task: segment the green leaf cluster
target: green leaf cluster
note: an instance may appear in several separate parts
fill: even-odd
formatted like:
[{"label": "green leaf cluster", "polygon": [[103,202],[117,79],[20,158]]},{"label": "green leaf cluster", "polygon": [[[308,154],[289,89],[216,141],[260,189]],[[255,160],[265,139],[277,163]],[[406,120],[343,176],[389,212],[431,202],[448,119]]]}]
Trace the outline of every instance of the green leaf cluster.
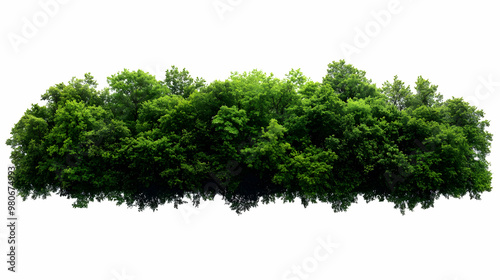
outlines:
[{"label": "green leaf cluster", "polygon": [[366,73],[342,61],[329,63],[323,82],[315,82],[304,76],[301,71],[292,69],[283,79],[255,70],[243,73],[233,72],[227,80],[206,83],[204,79],[191,77],[188,71],[174,66],[166,72],[164,80],[158,80],[147,72],[124,70],[108,78],[109,87],[99,90],[93,77],[89,73],[82,79],[73,78],[68,84],[61,83],[51,87],[41,96],[46,105],[33,104],[15,125],[7,142],[12,149],[11,158],[16,169],[13,175],[13,185],[24,199],[46,197],[52,193],[75,199],[74,207],[86,207],[90,201],[106,199],[130,206],[155,209],[164,203],[183,204],[188,197],[194,205],[199,205],[201,199],[212,199],[219,194],[238,214],[258,205],[259,201],[267,203],[280,199],[287,203],[299,198],[303,205],[320,202],[329,203],[335,211],[344,211],[361,196],[367,201],[378,200],[392,202],[403,214],[406,209],[412,210],[419,204],[424,208],[432,207],[438,196],[461,198],[469,192],[470,198],[479,199],[482,192],[491,191],[491,175],[486,158],[490,151],[492,136],[486,129],[489,125],[482,111],[459,98],[445,100],[428,80],[418,77],[413,91],[395,76],[392,82],[387,81],[379,88],[366,77]]}]

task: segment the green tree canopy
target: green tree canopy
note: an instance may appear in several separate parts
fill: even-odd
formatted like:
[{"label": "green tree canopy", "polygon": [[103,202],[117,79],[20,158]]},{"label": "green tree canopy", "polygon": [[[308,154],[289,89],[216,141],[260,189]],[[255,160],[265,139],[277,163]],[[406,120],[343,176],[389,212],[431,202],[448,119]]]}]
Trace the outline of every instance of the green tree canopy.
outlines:
[{"label": "green tree canopy", "polygon": [[202,78],[193,79],[185,69],[180,71],[175,66],[166,71],[165,80],[158,80],[147,72],[124,70],[108,78],[109,87],[99,90],[93,77],[89,73],[82,79],[73,78],[68,84],[61,83],[49,88],[42,96],[47,105],[33,104],[15,125],[6,143],[12,148],[11,159],[16,168],[13,174],[13,184],[23,199],[45,197],[53,193],[75,199],[74,207],[86,207],[90,201],[106,199],[130,206],[155,209],[167,202],[177,207],[189,198],[194,205],[199,205],[201,199],[212,199],[219,194],[238,214],[258,205],[259,201],[267,203],[280,199],[287,203],[299,198],[303,205],[320,202],[329,203],[335,211],[344,211],[361,196],[367,201],[378,200],[392,202],[403,214],[406,209],[412,210],[419,204],[424,208],[431,207],[440,196],[460,198],[469,193],[471,198],[480,199],[481,193],[491,190],[491,174],[486,158],[490,151],[492,136],[486,129],[489,125],[482,112],[459,98],[445,100],[428,80],[418,77],[413,91],[395,76],[392,82],[385,82],[380,89],[366,77],[366,73],[341,61],[328,64],[327,74],[321,83],[312,81],[299,70],[292,70],[282,79],[258,70],[242,73],[234,72],[228,79],[207,84]]}]

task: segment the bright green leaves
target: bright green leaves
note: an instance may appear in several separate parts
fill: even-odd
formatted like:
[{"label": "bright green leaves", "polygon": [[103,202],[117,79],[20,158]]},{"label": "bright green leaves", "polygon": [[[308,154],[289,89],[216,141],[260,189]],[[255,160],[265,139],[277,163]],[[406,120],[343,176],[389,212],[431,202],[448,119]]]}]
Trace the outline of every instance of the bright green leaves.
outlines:
[{"label": "bright green leaves", "polygon": [[125,70],[108,78],[109,87],[98,91],[96,82],[89,73],[82,79],[73,78],[67,85],[62,83],[49,88],[41,99],[48,102],[45,106],[33,105],[15,125],[7,142],[12,148],[11,158],[16,167],[12,181],[22,197],[45,197],[53,193],[75,199],[74,207],[85,207],[90,201],[107,199],[143,209],[150,208],[154,210],[166,202],[173,202],[176,208],[188,196],[196,206],[202,199],[210,199],[219,194],[238,214],[256,206],[261,199],[266,203],[280,198],[287,203],[299,198],[304,206],[317,202],[328,202],[335,211],[344,211],[361,196],[367,201],[377,199],[390,201],[403,212],[420,205],[424,208],[432,207],[439,196],[480,198],[481,193],[491,190],[492,175],[486,158],[490,151],[492,136],[486,129],[489,125],[482,111],[457,98],[443,101],[435,85],[418,76],[414,93],[396,76],[379,89],[365,76],[365,72],[341,61],[330,63],[322,83],[311,81],[298,70],[291,70],[283,80],[257,70],[240,73],[234,72],[226,81],[215,81],[207,85],[203,79],[193,79],[185,69],[181,71],[174,66],[166,72],[165,80],[160,81],[146,72]]},{"label": "bright green leaves", "polygon": [[284,137],[283,136],[286,131],[286,128],[278,124],[277,120],[273,119],[272,118],[266,131],[262,130],[263,134],[262,135],[263,138],[269,139],[269,141],[274,142],[278,140],[278,138]]},{"label": "bright green leaves", "polygon": [[361,99],[362,100],[355,100],[357,101],[350,100],[347,102],[347,106],[345,108],[345,113],[349,115],[353,116],[355,122],[358,123],[369,123],[369,124],[373,123],[373,118],[371,112],[371,105],[367,104],[365,100]]},{"label": "bright green leaves", "polygon": [[[339,99],[338,95],[333,92],[332,88],[328,85],[322,85],[318,83],[314,85],[311,84],[307,85],[311,97],[301,100],[301,105],[292,108],[292,112],[299,118],[304,117],[303,121],[292,126],[293,132],[297,131],[297,134],[301,136],[301,140],[306,142],[309,140],[315,145],[320,146],[324,139],[333,134],[335,134],[345,126],[343,112],[346,103]],[[289,120],[290,123],[294,123],[294,120]],[[303,135],[305,131],[307,135]],[[305,127],[300,128],[301,125]]]},{"label": "bright green leaves", "polygon": [[462,127],[466,138],[474,152],[474,156],[479,158],[480,160],[485,161],[486,155],[490,153],[490,147],[492,139],[492,134],[485,129],[489,126],[489,121],[485,120],[481,120],[484,116],[484,112],[472,106],[471,106],[462,99],[453,98],[445,102],[441,112],[443,120],[452,125]]},{"label": "bright green leaves", "polygon": [[323,79],[323,84],[327,84],[331,86],[334,91],[339,94],[339,98],[344,101],[346,101],[350,98],[366,98],[371,96],[374,97],[378,95],[378,90],[375,85],[371,84],[371,81],[365,77],[366,72],[355,68],[349,64],[345,64],[345,60],[341,60],[338,62],[333,62],[328,65],[327,74]]},{"label": "bright green leaves", "polygon": [[168,95],[166,96],[162,96],[155,99],[149,100],[142,103],[139,109],[137,123],[136,127],[139,132],[150,130],[150,129],[159,127],[159,122],[160,118],[171,113],[177,105],[182,102],[182,97],[175,95]]},{"label": "bright green leaves", "polygon": [[273,74],[268,75],[260,71],[255,70],[248,73],[246,72],[239,74],[236,72],[231,74],[229,85],[233,93],[231,94],[237,101],[235,105],[246,111],[249,118],[249,124],[253,129],[253,133],[258,133],[261,127],[266,126],[269,122],[273,118],[283,123],[289,116],[286,109],[299,102],[299,97],[296,91],[300,87],[304,80],[300,72],[294,71],[290,74],[289,79],[281,80],[273,76]]},{"label": "bright green leaves", "polygon": [[287,130],[274,119],[272,119],[266,129],[262,128],[262,132],[252,146],[241,151],[245,157],[245,161],[249,167],[258,170],[275,170],[279,164],[284,163],[287,155],[287,150],[291,149],[291,145],[283,140],[284,133]]},{"label": "bright green leaves", "polygon": [[403,81],[399,80],[397,74],[391,84],[387,80],[383,85],[381,90],[383,94],[385,94],[388,98],[388,102],[396,106],[398,110],[402,110],[410,106],[410,98],[412,94],[409,86],[405,86]]},{"label": "bright green leaves", "polygon": [[294,91],[295,90],[300,90],[306,83],[310,81],[310,79],[303,74],[300,70],[301,69],[291,69],[289,73],[286,76],[286,82],[292,85]]},{"label": "bright green leaves", "polygon": [[221,138],[224,140],[229,140],[233,139],[233,137],[238,135],[244,128],[249,119],[246,114],[245,110],[238,110],[235,106],[229,107],[223,105],[220,109],[216,116],[213,117],[212,123],[214,126],[216,131],[225,131]]},{"label": "bright green leaves", "polygon": [[248,135],[248,130],[247,123],[249,119],[244,109],[237,110],[236,106],[228,107],[223,104],[217,114],[212,119],[212,124],[215,130],[215,134],[212,138],[215,144],[213,148],[220,157],[220,161],[223,162],[227,159],[232,159],[239,160],[240,156],[238,154],[238,145],[244,140],[244,135]]},{"label": "bright green leaves", "polygon": [[415,91],[416,89],[416,94],[415,94],[412,106],[417,107],[422,105],[430,107],[435,106],[441,104],[443,96],[437,92],[438,85],[432,85],[427,79],[423,79],[422,76],[419,76],[416,82]]},{"label": "bright green leaves", "polygon": [[185,68],[181,71],[176,67],[172,65],[171,69],[167,70],[165,74],[165,78],[164,83],[169,89],[171,95],[178,95],[187,98],[196,90],[198,90],[203,87],[204,87],[205,83],[205,79],[199,78],[193,79]]},{"label": "bright green leaves", "polygon": [[126,69],[121,72],[108,78],[108,82],[110,86],[111,90],[109,107],[116,118],[125,122],[132,131],[135,131],[135,123],[138,118],[140,106],[145,102],[166,95],[169,91],[167,87],[165,86],[152,75],[141,70],[135,71],[130,71]]},{"label": "bright green leaves", "polygon": [[286,128],[279,124],[276,119],[271,119],[268,126],[262,129],[261,133],[251,142],[249,147],[241,149],[243,160],[251,172],[257,174],[262,179],[270,181],[274,181],[273,177],[280,169],[284,168],[283,165],[286,165],[289,157],[289,154],[292,149],[291,145],[284,139]]},{"label": "bright green leaves", "polygon": [[42,96],[41,100],[47,100],[47,107],[53,115],[59,107],[64,107],[64,103],[72,101],[81,102],[87,105],[92,106],[90,105],[98,106],[102,105],[104,102],[103,98],[97,90],[97,83],[91,75],[87,72],[84,79],[78,79],[74,78],[66,85],[63,83],[58,84],[49,88]]},{"label": "bright green leaves", "polygon": [[50,190],[44,187],[47,185],[47,173],[42,172],[38,167],[39,163],[46,161],[46,151],[47,145],[45,140],[45,136],[49,128],[48,123],[42,118],[36,116],[36,112],[40,110],[39,105],[33,105],[31,110],[27,111],[11,131],[12,137],[5,142],[12,147],[11,158],[13,163],[16,167],[13,177],[14,183],[21,197],[25,199],[30,195],[34,198],[41,197],[45,198],[49,194]]},{"label": "bright green leaves", "polygon": [[[12,146],[14,149],[18,149],[24,153],[23,149],[29,148],[30,143],[40,143],[48,130],[48,125],[47,121],[42,118],[36,116],[27,111],[20,120],[14,127],[12,130],[12,138],[7,140],[7,144]],[[33,107],[38,107],[38,105],[33,105]]]},{"label": "bright green leaves", "polygon": [[389,104],[396,106],[400,111],[408,108],[413,109],[419,108],[421,106],[432,107],[442,105],[443,96],[437,92],[438,85],[433,85],[426,79],[421,76],[418,77],[414,88],[416,92],[415,94],[411,91],[409,86],[405,86],[404,82],[398,79],[396,74],[392,83],[386,81],[381,89],[382,93],[387,97]]}]

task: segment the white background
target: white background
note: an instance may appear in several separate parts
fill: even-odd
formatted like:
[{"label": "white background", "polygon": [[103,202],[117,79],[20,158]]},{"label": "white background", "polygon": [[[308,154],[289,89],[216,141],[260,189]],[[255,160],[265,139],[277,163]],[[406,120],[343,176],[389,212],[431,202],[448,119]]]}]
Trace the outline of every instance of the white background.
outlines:
[{"label": "white background", "polygon": [[[500,85],[498,29],[500,25],[496,1],[398,1],[380,0],[348,1],[244,0],[124,1],[70,0],[57,2],[25,0],[0,2],[0,77],[1,85],[0,176],[1,180],[0,205],[2,220],[0,230],[0,279],[104,279],[108,280],[201,279],[418,279],[435,280],[500,279],[500,232],[499,228],[500,198],[495,170],[499,159],[497,145]],[[344,59],[366,73],[378,86],[395,75],[413,87],[419,74],[438,86],[445,98],[462,97],[485,112],[495,139],[489,159],[494,175],[492,192],[483,194],[481,201],[463,199],[437,200],[434,208],[423,210],[419,208],[403,216],[387,202],[365,203],[362,199],[343,213],[334,213],[328,204],[316,204],[304,209],[299,203],[261,205],[239,216],[220,200],[204,203],[199,210],[187,205],[177,210],[169,203],[155,212],[119,207],[110,202],[91,203],[88,209],[72,209],[72,200],[54,196],[44,200],[19,200],[18,257],[18,274],[7,272],[7,228],[6,191],[10,148],[4,144],[13,126],[31,104],[40,102],[40,96],[51,86],[91,72],[102,87],[108,86],[105,78],[126,68],[131,70],[142,69],[163,78],[164,70],[175,65],[207,80],[226,79],[232,71],[248,71],[256,68],[281,77],[291,69],[301,68],[305,75],[319,82],[326,73],[327,63]],[[321,246],[324,242],[333,244],[328,250]],[[293,274],[292,267],[302,270],[302,274]]]}]

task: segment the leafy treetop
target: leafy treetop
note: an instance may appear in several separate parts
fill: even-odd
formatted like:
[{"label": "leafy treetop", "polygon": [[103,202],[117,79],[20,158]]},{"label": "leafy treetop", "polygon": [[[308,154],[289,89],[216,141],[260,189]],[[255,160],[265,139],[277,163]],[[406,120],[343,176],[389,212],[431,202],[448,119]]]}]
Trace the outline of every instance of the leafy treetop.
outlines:
[{"label": "leafy treetop", "polygon": [[14,186],[23,199],[45,197],[53,193],[76,199],[74,207],[86,207],[90,201],[107,199],[143,209],[148,207],[154,210],[168,201],[176,207],[188,198],[197,206],[201,199],[211,199],[220,194],[237,214],[256,206],[260,200],[265,203],[281,199],[287,203],[299,198],[303,205],[319,202],[329,203],[335,211],[344,211],[361,196],[367,201],[377,200],[391,202],[403,212],[420,204],[424,208],[432,207],[438,196],[461,198],[468,193],[471,198],[479,199],[482,192],[491,190],[491,174],[485,157],[489,154],[492,135],[485,130],[489,123],[481,111],[458,98],[446,100],[428,80],[418,77],[413,91],[395,76],[392,82],[387,81],[379,88],[365,77],[366,73],[342,61],[328,64],[327,74],[321,83],[312,81],[299,70],[291,70],[283,80],[257,70],[241,73],[234,72],[228,79],[209,83],[173,66],[166,73],[164,80],[158,80],[147,72],[124,70],[108,78],[109,87],[99,90],[93,77],[89,73],[82,79],[73,78],[68,84],[61,83],[50,87],[42,97],[46,105],[33,104],[15,125],[7,142],[12,149],[11,158],[16,168],[12,176]]}]

